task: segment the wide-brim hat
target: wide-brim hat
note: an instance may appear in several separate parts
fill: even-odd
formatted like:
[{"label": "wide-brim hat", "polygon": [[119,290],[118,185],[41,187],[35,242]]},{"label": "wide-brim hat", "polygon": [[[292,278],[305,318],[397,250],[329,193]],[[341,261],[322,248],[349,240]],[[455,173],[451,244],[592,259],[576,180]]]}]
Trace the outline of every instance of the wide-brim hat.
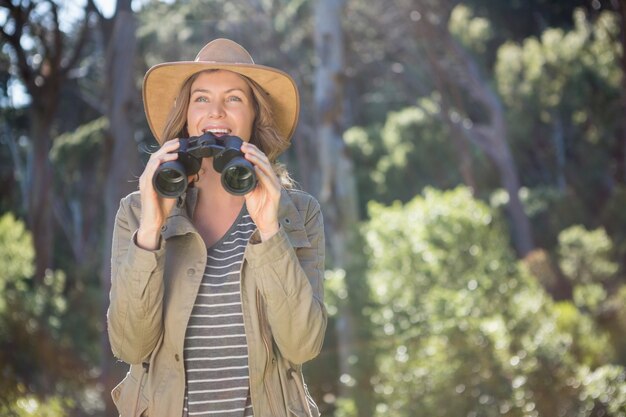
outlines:
[{"label": "wide-brim hat", "polygon": [[216,39],[204,46],[197,55],[194,61],[181,61],[161,63],[150,68],[145,75],[143,85],[143,100],[145,112],[150,129],[160,144],[164,142],[163,134],[167,118],[185,81],[194,74],[206,70],[216,69],[232,71],[247,77],[253,80],[263,88],[272,109],[274,120],[279,134],[289,140],[293,134],[297,123],[299,112],[299,95],[295,81],[286,73],[277,69],[261,65],[255,64],[251,56],[242,46],[235,42],[227,39]]}]

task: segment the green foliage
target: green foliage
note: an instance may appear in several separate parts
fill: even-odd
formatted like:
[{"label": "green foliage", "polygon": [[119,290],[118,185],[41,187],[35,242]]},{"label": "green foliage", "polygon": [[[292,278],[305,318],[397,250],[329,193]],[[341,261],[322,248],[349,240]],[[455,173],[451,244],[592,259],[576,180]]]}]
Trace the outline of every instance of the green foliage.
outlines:
[{"label": "green foliage", "polygon": [[622,364],[626,363],[626,339],[623,334],[626,334],[626,285],[622,284],[616,289],[609,293],[606,301],[602,307],[602,314],[599,318],[603,318],[602,325],[607,331],[611,339],[611,344],[616,353],[617,359],[617,363]]},{"label": "green foliage", "polygon": [[311,73],[310,61],[312,49],[308,37],[310,29],[310,10],[308,2],[301,0],[283,0],[272,2],[243,1],[226,3],[216,0],[190,0],[182,2],[167,3],[154,1],[147,3],[138,16],[140,23],[137,35],[145,55],[145,65],[150,66],[163,62],[184,59],[192,60],[200,49],[210,40],[219,37],[228,37],[246,46],[257,63],[268,65],[273,64],[294,74],[300,71],[303,76]]},{"label": "green foliage", "polygon": [[376,171],[372,172],[372,179],[384,201],[388,201],[394,197],[406,201],[418,192],[428,183],[443,188],[448,187],[458,181],[458,171],[449,168],[454,165],[454,152],[446,133],[438,122],[436,114],[436,107],[417,106],[403,109],[397,112],[390,112],[380,134],[382,143],[383,151],[378,162]]},{"label": "green foliage", "polygon": [[592,316],[585,314],[586,309],[580,309],[579,306],[569,301],[563,301],[554,304],[555,323],[557,330],[566,336],[570,345],[570,351],[574,358],[576,363],[587,367],[594,368],[614,360],[615,353],[612,348],[609,334],[598,327]]},{"label": "green foliage", "polygon": [[[623,117],[620,23],[617,13],[588,13],[591,8],[609,9],[609,2],[529,0],[525,1],[475,0],[460,2],[452,11],[448,27],[479,66],[488,84],[495,84],[505,106],[509,141],[524,185],[520,195],[533,225],[537,247],[546,248],[519,265],[508,246],[508,232],[499,216],[504,202],[498,179],[482,155],[469,145],[477,195],[491,199],[491,207],[473,199],[466,188],[443,192],[460,184],[458,143],[442,122],[436,85],[448,85],[445,74],[429,74],[422,45],[433,40],[414,36],[421,19],[443,19],[418,12],[416,1],[379,2],[347,1],[345,91],[346,125],[358,124],[343,135],[356,169],[361,210],[371,218],[362,230],[368,243],[354,242],[344,269],[327,272],[326,299],[331,315],[323,353],[306,369],[308,382],[325,415],[354,416],[372,399],[379,403],[375,415],[524,416],[625,416],[626,288],[622,283],[626,264],[626,170],[620,133]],[[98,279],[101,242],[102,168],[107,121],[100,118],[57,138],[49,156],[54,164],[55,213],[66,237],[57,232],[55,260],[58,269],[38,284],[32,278],[32,241],[22,222],[9,213],[0,219],[0,415],[97,415],[102,408],[100,387],[94,382],[100,357],[99,340],[104,329],[101,303],[106,299]],[[314,115],[311,111],[313,72],[320,57],[314,57],[312,3],[304,0],[251,1],[144,1],[138,15],[140,44],[135,76],[138,87],[146,68],[159,62],[192,58],[208,39],[225,36],[245,44],[259,63],[280,67],[294,76],[302,94],[302,132],[314,136]],[[92,49],[62,93],[56,131],[64,132],[93,118],[94,108],[76,105],[77,95],[101,101],[110,86],[104,85],[102,39],[89,39]],[[14,181],[27,181],[14,171],[14,149],[0,145],[0,212],[22,213],[27,204]],[[7,128],[0,133],[3,145],[15,139],[19,161],[30,162],[32,150],[17,140],[29,130],[28,109],[2,109],[0,115]],[[353,314],[358,346],[351,347],[352,375],[341,375],[335,326],[343,311]],[[0,89],[5,95],[10,76],[5,52],[0,57]],[[340,386],[352,388],[352,398],[337,398]],[[354,384],[373,375],[374,390]],[[557,293],[566,282],[555,303],[543,288]],[[447,97],[456,104],[468,97]],[[65,35],[74,40],[77,29]],[[65,243],[81,241],[77,248]]]},{"label": "green foliage", "polygon": [[68,172],[76,172],[90,168],[93,169],[94,157],[102,153],[102,149],[104,142],[104,135],[109,126],[108,120],[103,116],[79,127],[75,131],[66,133],[57,137],[50,152],[50,157],[53,162],[61,167]]},{"label": "green foliage", "polygon": [[[30,233],[26,231],[23,223],[15,219],[11,212],[0,217],[0,270],[5,271],[0,277],[0,372],[3,376],[0,380],[0,404],[12,404],[9,409],[18,415],[64,415],[62,409],[69,404],[69,398],[78,398],[82,392],[79,388],[84,381],[89,379],[78,352],[73,351],[79,338],[73,338],[72,333],[83,333],[84,329],[71,327],[73,313],[69,308],[68,299],[65,294],[66,288],[66,278],[64,272],[48,270],[42,282],[36,284],[32,278],[34,255]],[[58,393],[58,398],[52,397],[42,402],[30,396],[44,393]]]},{"label": "green foliage", "polygon": [[589,220],[587,210],[578,196],[573,193],[571,189],[562,190],[553,186],[538,186],[531,188],[524,187],[520,191],[520,197],[524,205],[524,208],[532,223],[536,246],[542,248],[554,248],[558,243],[558,235],[564,229],[576,224],[583,224]]},{"label": "green foliage", "polygon": [[[583,0],[550,1],[542,0],[532,0],[505,2],[498,0],[470,0],[465,2],[472,7],[478,15],[485,17],[490,21],[500,41],[504,39],[524,39],[531,36],[540,34],[546,27],[560,27],[569,29],[573,26],[572,13],[576,8],[584,7],[598,9],[604,5],[600,2],[590,2]],[[610,8],[609,4],[604,6],[606,8]]]},{"label": "green foliage", "polygon": [[[33,260],[34,258],[34,252],[31,235],[26,231],[24,223],[17,220],[12,213],[5,213],[0,219],[0,269],[3,273],[0,282],[0,292],[4,292],[8,286],[15,286],[19,287],[24,285],[24,281],[30,277],[34,272]],[[0,313],[6,300],[4,297],[0,297]]]},{"label": "green foliage", "polygon": [[[101,250],[103,242],[99,241],[103,235],[102,226],[103,207],[102,202],[104,180],[103,176],[107,143],[106,136],[109,123],[106,117],[100,117],[80,126],[75,130],[62,134],[55,139],[50,155],[54,170],[54,201],[59,230],[65,233],[57,235],[57,241],[62,243],[55,245],[56,266],[68,271],[69,286],[74,289],[77,281],[87,281],[88,285],[92,285],[99,280],[93,271],[98,270],[101,260]],[[88,246],[92,250],[85,250]]]},{"label": "green foliage", "polygon": [[581,396],[581,400],[587,403],[587,409],[596,410],[600,416],[607,412],[610,416],[622,417],[626,416],[626,372],[622,366],[606,365],[598,368],[592,371],[588,368],[582,368],[580,378],[583,382],[583,387]]},{"label": "green foliage", "polygon": [[623,209],[626,207],[626,186],[622,184],[615,187],[610,197],[606,203],[600,217],[602,224],[611,238],[614,245],[615,254],[615,258],[621,260],[623,264],[626,259],[626,210]]},{"label": "green foliage", "polygon": [[85,124],[73,131],[62,134],[56,138],[50,152],[50,158],[55,167],[56,180],[58,184],[58,193],[62,195],[62,200],[66,201],[80,197],[83,198],[88,195],[90,190],[99,189],[102,182],[101,175],[101,165],[104,161],[102,157],[104,153],[105,137],[109,124],[107,117],[101,117]]},{"label": "green foliage", "polygon": [[468,189],[458,188],[445,192],[429,189],[403,206],[397,203],[389,207],[370,203],[370,220],[365,227],[370,259],[369,278],[375,300],[380,306],[372,315],[381,344],[375,386],[378,400],[377,415],[411,416],[420,413],[427,415],[535,416],[552,415],[576,415],[584,412],[584,404],[579,400],[580,382],[577,378],[581,363],[593,366],[611,361],[611,353],[606,348],[607,338],[592,320],[570,303],[555,304],[526,269],[516,265],[502,222],[488,206],[473,199]]},{"label": "green foliage", "polygon": [[325,273],[324,285],[325,297],[325,304],[327,308],[329,316],[333,317],[338,313],[340,303],[347,298],[347,294],[345,280],[346,271],[342,269],[337,270],[327,270]]},{"label": "green foliage", "polygon": [[357,186],[359,190],[359,207],[361,214],[360,218],[365,216],[367,202],[378,197],[379,192],[373,184],[372,173],[376,171],[378,162],[384,151],[383,144],[380,135],[381,126],[376,125],[365,128],[357,126],[350,128],[344,132],[343,139],[349,149],[353,163],[356,179]]},{"label": "green foliage", "polygon": [[583,11],[579,10],[574,14],[575,28],[569,32],[559,28],[547,28],[540,36],[527,38],[522,44],[508,42],[500,47],[495,68],[495,80],[507,110],[510,138],[520,169],[523,182],[532,186],[536,184],[553,185],[563,190],[567,187],[591,210],[597,206],[597,195],[594,190],[602,189],[612,173],[609,169],[613,156],[611,150],[615,145],[615,132],[620,119],[619,91],[622,74],[619,65],[620,47],[618,43],[619,24],[615,14],[604,12],[593,22],[589,21]]},{"label": "green foliage", "polygon": [[576,285],[573,290],[573,302],[580,308],[584,308],[593,313],[599,314],[600,310],[607,298],[607,293],[603,286],[595,283],[591,284]]},{"label": "green foliage", "polygon": [[56,397],[52,397],[43,402],[32,396],[25,396],[18,399],[15,403],[8,406],[4,405],[0,405],[0,414],[13,417],[63,417],[67,416],[67,410],[72,408],[72,401]]},{"label": "green foliage", "polygon": [[[417,105],[388,113],[386,121],[382,127],[374,125],[367,128],[355,127],[345,132],[344,139],[354,158],[359,189],[364,191],[359,195],[362,208],[369,201],[373,200],[385,203],[390,203],[395,200],[406,202],[427,186],[446,189],[459,185],[462,181],[458,167],[459,163],[458,151],[448,129],[440,122],[439,115],[440,109],[434,99],[421,99]],[[488,172],[479,153],[470,146],[475,164],[475,175],[484,179]]]},{"label": "green foliage", "polygon": [[604,282],[613,276],[618,271],[618,266],[612,259],[612,244],[604,229],[589,231],[580,226],[572,226],[559,234],[559,254],[560,258],[559,265],[566,276],[575,284],[591,284]]},{"label": "green foliage", "polygon": [[478,17],[474,15],[472,11],[467,5],[459,4],[453,10],[450,17],[449,25],[449,29],[452,34],[469,49],[480,55],[484,55],[487,50],[488,42],[493,38],[494,34],[489,20],[483,17]]},{"label": "green foliage", "polygon": [[357,417],[357,408],[355,403],[353,399],[346,398],[342,398],[337,401],[337,409],[334,415],[336,417]]}]

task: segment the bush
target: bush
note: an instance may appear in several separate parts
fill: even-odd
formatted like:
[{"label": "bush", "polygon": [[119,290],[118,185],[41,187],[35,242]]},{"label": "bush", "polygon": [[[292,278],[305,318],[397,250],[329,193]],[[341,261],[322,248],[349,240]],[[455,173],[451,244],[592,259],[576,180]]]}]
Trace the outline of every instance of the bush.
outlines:
[{"label": "bush", "polygon": [[429,189],[405,205],[397,204],[387,207],[370,203],[371,220],[364,227],[371,259],[368,276],[376,303],[381,306],[371,315],[379,337],[378,373],[374,379],[378,405],[376,415],[531,416],[587,415],[585,402],[580,399],[581,392],[580,369],[612,360],[608,339],[590,318],[581,313],[574,304],[567,302],[555,304],[533,276],[517,261],[508,245],[503,223],[487,205],[472,198],[468,189],[460,187],[446,192]]}]

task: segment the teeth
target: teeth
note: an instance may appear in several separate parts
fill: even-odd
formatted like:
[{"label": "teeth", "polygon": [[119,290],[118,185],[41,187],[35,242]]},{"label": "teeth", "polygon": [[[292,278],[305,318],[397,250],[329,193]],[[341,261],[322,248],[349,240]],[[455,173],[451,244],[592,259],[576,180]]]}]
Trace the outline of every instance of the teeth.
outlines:
[{"label": "teeth", "polygon": [[210,132],[214,134],[227,134],[229,133],[229,129],[203,129],[203,132]]}]

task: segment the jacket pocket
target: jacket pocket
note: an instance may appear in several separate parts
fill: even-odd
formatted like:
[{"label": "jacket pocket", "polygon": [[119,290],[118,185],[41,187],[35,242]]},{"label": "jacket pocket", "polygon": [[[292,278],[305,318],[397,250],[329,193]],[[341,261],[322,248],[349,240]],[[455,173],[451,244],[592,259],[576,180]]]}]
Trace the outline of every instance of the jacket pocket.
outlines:
[{"label": "jacket pocket", "polygon": [[118,410],[120,417],[148,417],[147,408],[148,410],[148,400],[143,392],[147,378],[143,372],[140,377],[141,383],[132,372],[128,372],[126,376],[111,392],[112,399]]}]

